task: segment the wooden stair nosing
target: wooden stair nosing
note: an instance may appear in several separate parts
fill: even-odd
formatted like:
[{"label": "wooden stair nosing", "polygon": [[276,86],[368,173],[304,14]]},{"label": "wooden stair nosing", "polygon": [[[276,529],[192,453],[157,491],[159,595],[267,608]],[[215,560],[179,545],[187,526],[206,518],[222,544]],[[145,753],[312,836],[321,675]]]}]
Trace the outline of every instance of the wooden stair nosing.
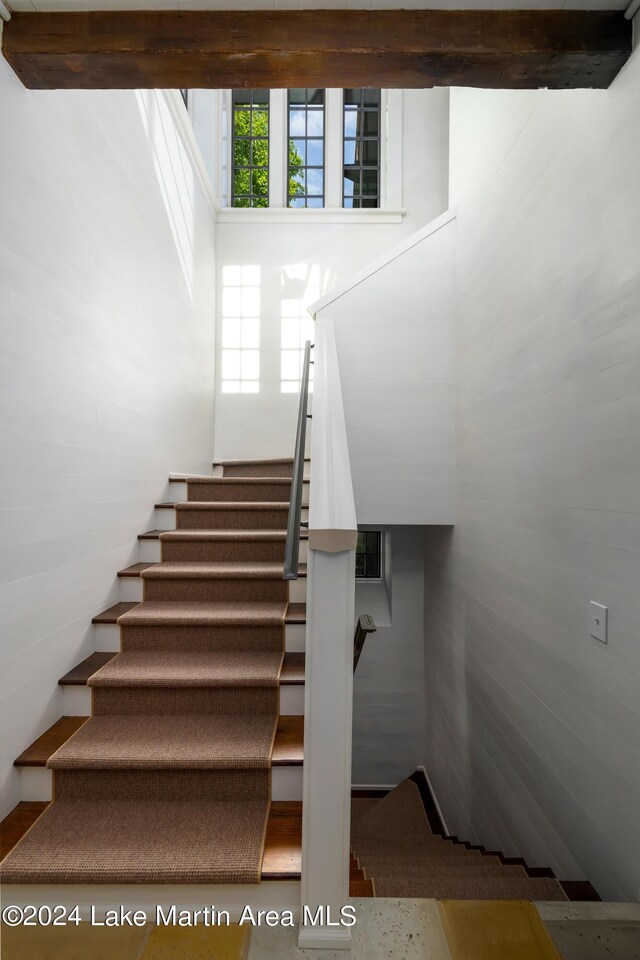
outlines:
[{"label": "wooden stair nosing", "polygon": [[[151,567],[158,565],[161,561],[152,561],[148,562],[141,562],[135,563],[117,572],[118,578],[136,578],[140,577],[143,571]],[[298,563],[298,578],[307,578],[307,563]],[[240,566],[244,561],[232,561]],[[254,576],[256,580],[263,579],[259,576]],[[225,579],[223,576],[215,579]],[[178,563],[181,561],[170,561]],[[182,579],[179,576],[175,579]]]},{"label": "wooden stair nosing", "polygon": [[[121,601],[92,618],[92,624],[112,625],[117,623],[118,618],[139,605],[139,601]],[[306,624],[306,604],[303,602],[294,602],[288,604],[285,616],[285,624]]]},{"label": "wooden stair nosing", "polygon": [[[137,540],[159,540],[161,535],[165,533],[172,533],[176,531],[170,531],[158,529],[153,529],[137,535]],[[300,540],[308,540],[308,531],[305,527],[300,530]],[[191,533],[197,533],[198,531],[183,530],[182,532],[186,534]],[[216,531],[207,531],[207,532],[216,533],[224,533],[224,530]],[[252,530],[245,530],[244,533],[251,534]],[[286,534],[285,530],[281,531],[277,531]],[[230,534],[235,531],[229,530]],[[259,533],[263,531],[255,531]],[[250,536],[246,539],[250,540]]]},{"label": "wooden stair nosing", "polygon": [[5,857],[31,827],[48,806],[51,801],[20,801],[2,821],[0,825],[0,861]]},{"label": "wooden stair nosing", "polygon": [[[231,510],[235,511],[251,509],[267,512],[274,510],[289,511],[289,501],[163,501],[154,504],[154,509],[173,509],[187,505],[191,509]],[[308,504],[302,504],[302,509],[308,509]]]},{"label": "wooden stair nosing", "polygon": [[[293,464],[295,458],[289,457],[283,457],[281,458],[252,458],[238,459],[216,460],[212,460],[212,466],[244,466],[252,464]],[[304,458],[304,463],[311,463],[311,458]]]},{"label": "wooden stair nosing", "polygon": [[[86,686],[90,676],[119,654],[115,651],[106,652],[97,651],[87,657],[61,678],[57,683],[62,686]],[[301,652],[285,652],[280,678],[280,685],[304,685],[305,679],[305,654]]]},{"label": "wooden stair nosing", "polygon": [[[30,745],[14,762],[15,767],[46,767],[47,761],[90,717],[62,717]],[[272,766],[301,766],[303,762],[304,718],[298,715],[279,716],[272,752]]]},{"label": "wooden stair nosing", "polygon": [[[297,801],[272,801],[268,817],[263,856],[261,880],[296,880],[301,876],[302,803]],[[0,823],[1,844],[0,859],[4,858],[13,848],[47,808],[51,801],[20,801]]]},{"label": "wooden stair nosing", "polygon": [[[187,483],[207,485],[215,485],[226,486],[234,484],[238,484],[242,486],[247,486],[253,483],[262,486],[267,486],[270,484],[292,485],[292,477],[282,476],[257,475],[253,476],[223,476],[217,477],[213,476],[191,475],[186,475],[178,477],[169,475],[168,482],[173,483]],[[303,484],[309,484],[311,480],[307,477],[303,477]]]}]

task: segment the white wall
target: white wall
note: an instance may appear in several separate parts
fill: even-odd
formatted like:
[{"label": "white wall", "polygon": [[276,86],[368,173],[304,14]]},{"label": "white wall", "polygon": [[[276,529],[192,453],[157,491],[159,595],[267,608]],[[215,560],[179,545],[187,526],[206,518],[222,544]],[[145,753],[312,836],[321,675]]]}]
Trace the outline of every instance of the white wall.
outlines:
[{"label": "white wall", "polygon": [[[564,878],[588,877],[604,899],[635,900],[640,896],[640,592],[640,57],[637,51],[608,92],[512,92],[452,91],[452,181],[457,208],[458,430],[457,522],[453,531],[432,533],[425,599],[426,764],[450,832],[555,869]],[[588,606],[590,599],[609,606],[610,624],[608,647],[589,637]]]},{"label": "white wall", "polygon": [[137,559],[136,534],[154,526],[153,503],[166,495],[167,472],[208,469],[213,449],[213,408],[215,273],[212,213],[158,94],[125,92],[30,92],[23,88],[4,61],[0,61],[0,268],[3,464],[0,523],[1,537],[2,702],[1,706],[3,814],[19,800],[12,763],[19,752],[63,714],[57,679],[92,650],[91,617],[117,599],[116,570]]},{"label": "white wall", "polygon": [[356,581],[356,618],[365,613],[373,616],[378,630],[368,636],[354,678],[353,727],[353,783],[364,785],[394,785],[413,772],[423,761],[423,732],[425,720],[425,707],[423,681],[424,661],[424,625],[423,616],[425,528],[394,526],[377,528],[382,530],[385,543],[385,583]]},{"label": "white wall", "polygon": [[425,524],[449,524],[454,521],[455,437],[455,398],[453,289],[455,221],[449,221],[319,310],[316,317],[334,320],[358,523]]},{"label": "white wall", "polygon": [[[386,250],[444,211],[448,202],[448,90],[443,90],[403,91],[403,205],[407,212],[402,223],[349,224],[345,223],[218,223],[217,230],[220,288],[224,265],[253,264],[261,266],[261,370],[260,393],[251,395],[218,393],[216,405],[216,454],[218,458],[291,455],[295,436],[297,396],[280,392],[280,324],[282,299],[298,296],[303,304],[309,304]],[[294,274],[301,279],[291,282]],[[349,373],[342,367],[343,378]]]}]

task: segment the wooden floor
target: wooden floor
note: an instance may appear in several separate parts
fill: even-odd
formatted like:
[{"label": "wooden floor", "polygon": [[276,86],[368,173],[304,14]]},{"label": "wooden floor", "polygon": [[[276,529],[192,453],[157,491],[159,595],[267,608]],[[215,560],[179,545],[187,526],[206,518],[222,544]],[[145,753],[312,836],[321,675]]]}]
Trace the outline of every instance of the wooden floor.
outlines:
[{"label": "wooden floor", "polygon": [[22,801],[2,821],[0,825],[0,859],[4,858],[28,830],[48,806],[50,802]]},{"label": "wooden floor", "polygon": [[[58,681],[59,685],[68,686],[75,685],[79,686],[86,685],[90,676],[115,657],[117,652],[94,652],[74,667]],[[301,652],[285,652],[280,678],[280,683],[286,685],[303,685],[305,678],[305,654]]]},{"label": "wooden floor", "polygon": [[[85,716],[61,718],[27,748],[13,763],[18,767],[45,767],[50,756],[64,744],[90,717]],[[303,761],[304,719],[302,715],[284,715],[279,717],[272,752],[272,764],[277,766],[288,765],[301,765]]]},{"label": "wooden floor", "polygon": [[[262,880],[299,880],[301,873],[302,823],[302,803],[297,801],[272,802],[266,832],[262,869]],[[1,845],[0,860],[7,855],[48,806],[48,802],[23,802],[19,803],[0,825]],[[371,881],[367,879],[356,859],[352,856],[350,864],[350,896],[372,897],[374,893]]]},{"label": "wooden floor", "polygon": [[[92,623],[97,624],[115,624],[119,617],[130,611],[135,607],[139,605],[139,601],[122,601],[115,604],[101,613],[92,618]],[[285,624],[301,624],[306,623],[306,604],[303,602],[288,603],[285,615]]]}]

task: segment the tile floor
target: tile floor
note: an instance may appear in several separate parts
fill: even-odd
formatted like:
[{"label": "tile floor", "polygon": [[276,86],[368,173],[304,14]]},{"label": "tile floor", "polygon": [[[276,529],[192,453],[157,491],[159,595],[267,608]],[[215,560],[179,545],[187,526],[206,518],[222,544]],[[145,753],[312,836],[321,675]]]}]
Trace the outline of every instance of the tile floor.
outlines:
[{"label": "tile floor", "polygon": [[523,901],[456,901],[366,899],[353,901],[359,919],[353,930],[351,951],[321,952],[297,949],[295,928],[206,927],[186,928],[177,927],[118,929],[94,928],[87,925],[51,928],[11,928],[2,926],[2,960],[139,960],[640,960],[640,904],[578,903],[555,903],[533,904]]}]

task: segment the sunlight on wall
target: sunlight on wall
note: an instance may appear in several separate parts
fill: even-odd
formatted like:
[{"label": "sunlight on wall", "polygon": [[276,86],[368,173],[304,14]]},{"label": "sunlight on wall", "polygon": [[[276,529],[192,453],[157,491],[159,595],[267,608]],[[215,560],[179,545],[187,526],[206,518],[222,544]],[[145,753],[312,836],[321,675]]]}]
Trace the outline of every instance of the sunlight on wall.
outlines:
[{"label": "sunlight on wall", "polygon": [[188,291],[192,302],[194,283],[194,177],[192,167],[183,145],[178,135],[167,105],[160,91],[152,90],[138,90],[136,97],[146,135],[152,149],[155,171]]},{"label": "sunlight on wall", "polygon": [[225,393],[258,393],[260,388],[260,293],[261,271],[260,266],[244,265],[228,265],[223,268],[222,315],[221,390]]},{"label": "sunlight on wall", "polygon": [[[301,263],[283,268],[281,278],[281,393],[298,393],[300,385],[305,340],[313,340],[313,321],[307,311],[307,306],[320,297],[320,265]],[[313,367],[311,367],[311,381],[313,378]]]}]

